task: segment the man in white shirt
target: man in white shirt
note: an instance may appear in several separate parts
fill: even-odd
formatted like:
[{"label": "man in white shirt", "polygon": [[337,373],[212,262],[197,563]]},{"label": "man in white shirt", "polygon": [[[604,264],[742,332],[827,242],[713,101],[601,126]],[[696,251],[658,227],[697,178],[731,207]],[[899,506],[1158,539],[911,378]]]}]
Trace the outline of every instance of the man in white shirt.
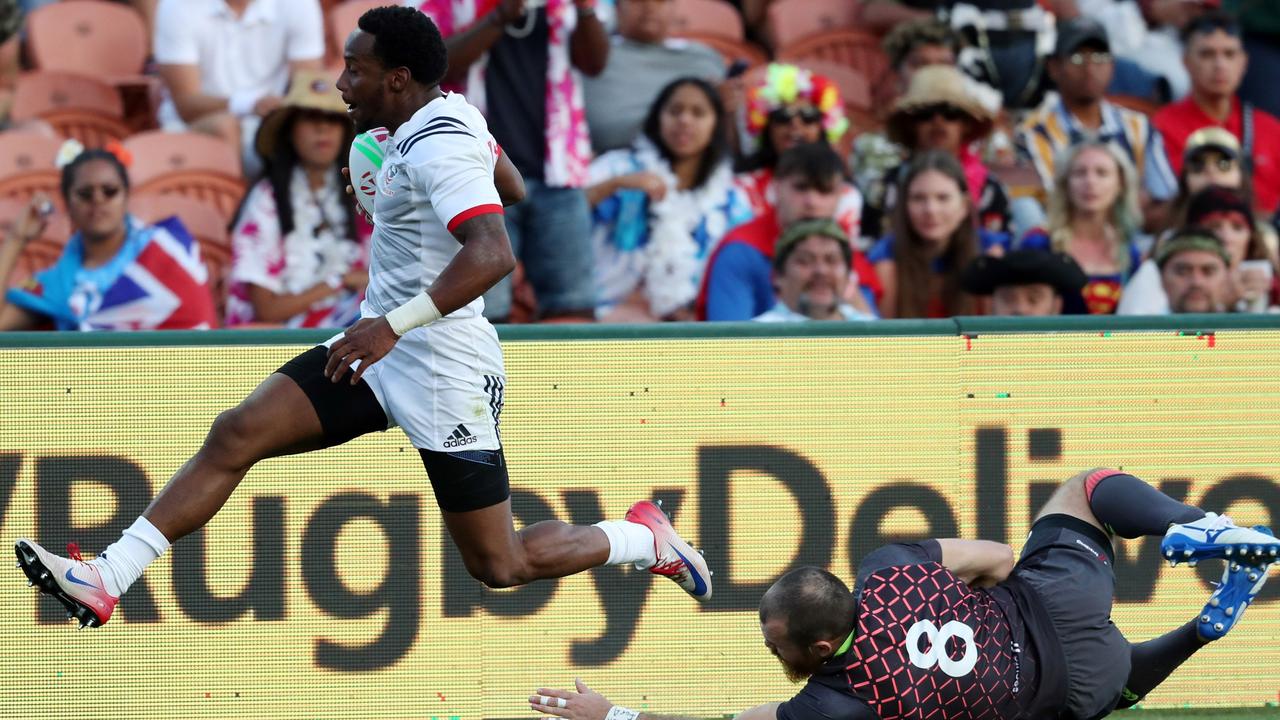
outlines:
[{"label": "man in white shirt", "polygon": [[219,415],[200,450],[177,473],[123,537],[90,562],[61,558],[24,538],[15,545],[20,564],[33,584],[58,599],[83,627],[107,622],[120,596],[171,543],[201,527],[216,514],[251,467],[262,459],[342,444],[362,435],[399,425],[419,451],[447,527],[470,574],[491,587],[507,587],[576,573],[599,565],[630,563],[670,578],[701,602],[711,597],[710,574],[700,554],[676,534],[663,510],[650,501],[635,502],[623,520],[607,520],[592,526],[573,526],[553,519],[514,529],[506,467],[498,429],[506,375],[495,331],[483,316],[481,295],[515,266],[494,179],[501,156],[481,114],[460,95],[440,91],[448,57],[438,29],[423,13],[408,7],[380,7],[365,13],[345,46],[345,69],[337,83],[358,132],[384,126],[391,134],[384,163],[377,176],[369,285],[360,320],[343,333],[291,360],[233,409]]},{"label": "man in white shirt", "polygon": [[253,150],[253,142],[260,119],[279,106],[292,73],[300,69],[321,69],[324,50],[323,16],[318,0],[161,0],[157,9],[153,53],[168,92],[159,111],[160,127],[171,131],[192,130],[222,137],[241,148],[247,176],[255,173],[260,164]]}]

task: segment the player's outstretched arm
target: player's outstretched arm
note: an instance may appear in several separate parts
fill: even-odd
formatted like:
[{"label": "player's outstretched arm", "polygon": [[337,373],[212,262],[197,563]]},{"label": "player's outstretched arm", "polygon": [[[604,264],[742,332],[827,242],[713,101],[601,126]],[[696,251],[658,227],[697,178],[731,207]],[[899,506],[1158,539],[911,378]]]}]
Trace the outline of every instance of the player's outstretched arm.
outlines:
[{"label": "player's outstretched arm", "polygon": [[1013,549],[1005,544],[984,540],[938,539],[942,554],[942,564],[967,584],[977,587],[991,586],[1006,579],[1012,570],[1016,561]]},{"label": "player's outstretched arm", "polygon": [[[697,720],[690,718],[643,713],[619,706],[615,706],[606,698],[588,687],[580,680],[575,680],[576,692],[542,688],[528,698],[530,708],[544,714],[575,720]],[[770,703],[747,710],[737,716],[737,720],[775,720],[778,703]]]}]

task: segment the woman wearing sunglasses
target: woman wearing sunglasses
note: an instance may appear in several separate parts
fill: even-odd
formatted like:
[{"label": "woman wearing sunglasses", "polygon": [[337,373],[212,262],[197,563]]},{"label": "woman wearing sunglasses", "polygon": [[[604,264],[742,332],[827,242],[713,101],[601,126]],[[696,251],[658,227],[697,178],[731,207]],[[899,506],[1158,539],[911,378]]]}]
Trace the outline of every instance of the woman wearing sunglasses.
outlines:
[{"label": "woman wearing sunglasses", "polygon": [[[127,152],[114,143],[109,149],[84,150],[74,141],[67,141],[62,150],[61,192],[73,232],[55,265],[36,273],[22,285],[10,289],[0,301],[0,331],[37,329],[50,326],[60,330],[206,329],[217,325],[206,266],[200,260],[199,247],[176,217],[148,226],[126,212],[128,195]],[[42,235],[52,207],[46,198],[36,197],[0,243],[0,278],[8,278],[24,248]]]},{"label": "woman wearing sunglasses", "polygon": [[[797,146],[813,143],[837,144],[850,127],[838,89],[825,77],[794,65],[773,63],[768,66],[763,82],[747,92],[746,135],[755,151],[738,163],[736,184],[747,196],[756,217],[772,210],[776,203],[772,174],[782,153]],[[843,191],[835,217],[850,238],[859,238],[862,197],[850,182]]]},{"label": "woman wearing sunglasses", "polygon": [[[889,139],[905,150],[907,160],[924,151],[937,150],[948,152],[962,164],[980,229],[1008,235],[1010,227],[1010,205],[1007,190],[990,172],[971,146],[991,134],[995,118],[968,90],[970,80],[954,67],[947,65],[931,65],[919,69],[912,76],[907,92],[897,101],[887,124]],[[869,237],[879,237],[885,230],[886,219],[892,216],[898,198],[899,182],[906,166],[905,162],[885,172],[878,182],[863,188],[867,202],[862,215],[862,232]]]}]

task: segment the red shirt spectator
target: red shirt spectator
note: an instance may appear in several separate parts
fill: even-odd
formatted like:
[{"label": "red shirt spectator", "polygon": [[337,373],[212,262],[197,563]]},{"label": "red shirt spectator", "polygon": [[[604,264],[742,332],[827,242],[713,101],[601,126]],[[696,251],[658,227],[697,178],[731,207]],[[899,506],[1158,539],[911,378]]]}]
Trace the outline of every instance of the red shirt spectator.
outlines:
[{"label": "red shirt spectator", "polygon": [[[1153,121],[1164,137],[1168,159],[1175,172],[1180,174],[1186,140],[1195,131],[1208,126],[1221,126],[1243,142],[1243,129],[1242,106],[1238,98],[1233,98],[1229,115],[1223,123],[1209,116],[1195,101],[1193,97],[1189,96],[1183,100],[1167,105],[1154,116]],[[1253,107],[1252,151],[1250,155],[1257,204],[1264,209],[1273,210],[1280,204],[1280,119]]]},{"label": "red shirt spectator", "polygon": [[1253,178],[1258,206],[1268,212],[1274,210],[1280,200],[1280,120],[1257,108],[1243,108],[1237,94],[1247,63],[1238,23],[1229,16],[1214,12],[1197,17],[1183,31],[1184,61],[1191,79],[1191,92],[1186,99],[1169,105],[1155,114],[1152,120],[1164,137],[1167,157],[1176,173],[1180,173],[1186,140],[1192,132],[1210,126],[1223,127],[1240,139]]}]

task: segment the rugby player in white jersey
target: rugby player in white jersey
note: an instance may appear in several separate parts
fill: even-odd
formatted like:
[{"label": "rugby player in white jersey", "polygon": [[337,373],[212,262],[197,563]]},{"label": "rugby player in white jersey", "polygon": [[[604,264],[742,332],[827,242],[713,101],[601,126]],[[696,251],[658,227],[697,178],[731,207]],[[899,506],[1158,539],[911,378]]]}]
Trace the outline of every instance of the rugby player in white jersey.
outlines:
[{"label": "rugby player in white jersey", "polygon": [[[461,96],[438,88],[448,66],[444,41],[434,23],[415,8],[381,7],[364,13],[344,48],[345,68],[337,83],[358,132],[381,126],[392,132],[377,180],[369,283],[361,319],[340,335],[284,364],[236,407],[217,416],[201,449],[184,465],[120,539],[91,561],[54,555],[29,538],[16,541],[17,562],[31,582],[60,601],[83,627],[106,623],[121,595],[170,544],[208,523],[258,460],[338,445],[364,434],[399,425],[420,453],[444,520],[470,574],[492,588],[507,587],[576,573],[599,565],[629,563],[673,579],[699,601],[711,597],[710,575],[701,556],[675,533],[666,516],[649,500],[634,504],[623,519],[576,527],[553,519],[514,530],[506,468],[498,430],[505,381],[502,355],[494,328],[482,317],[482,294],[515,267],[494,177],[500,154],[482,115]],[[502,163],[500,185],[520,187],[510,163]]]}]

